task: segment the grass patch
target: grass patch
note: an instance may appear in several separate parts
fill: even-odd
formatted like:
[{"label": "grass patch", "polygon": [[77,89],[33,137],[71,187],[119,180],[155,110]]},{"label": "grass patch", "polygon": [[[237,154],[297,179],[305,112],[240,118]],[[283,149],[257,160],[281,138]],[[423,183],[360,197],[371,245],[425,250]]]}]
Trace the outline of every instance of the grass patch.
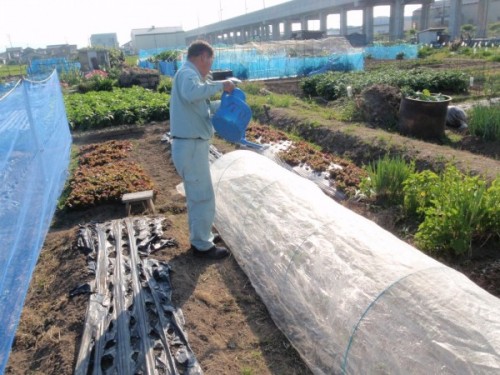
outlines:
[{"label": "grass patch", "polygon": [[384,203],[391,204],[401,204],[404,198],[403,189],[403,182],[415,171],[415,166],[413,162],[408,164],[401,156],[392,157],[385,155],[382,159],[370,164],[365,168],[368,174],[367,178],[363,179],[360,185],[360,190],[369,197],[375,196]]},{"label": "grass patch", "polygon": [[485,106],[477,106],[471,109],[469,114],[470,118],[469,124],[469,130],[471,134],[482,138],[489,141],[495,141],[500,140],[500,105],[496,104],[497,105]]}]

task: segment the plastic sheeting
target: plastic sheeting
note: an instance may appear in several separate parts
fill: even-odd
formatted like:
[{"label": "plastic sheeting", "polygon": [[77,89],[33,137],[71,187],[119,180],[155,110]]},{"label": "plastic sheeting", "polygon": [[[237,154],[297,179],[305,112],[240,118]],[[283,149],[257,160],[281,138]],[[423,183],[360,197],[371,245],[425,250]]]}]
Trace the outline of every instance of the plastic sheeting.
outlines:
[{"label": "plastic sheeting", "polygon": [[500,300],[479,287],[460,273],[427,256],[367,219],[351,211],[324,195],[315,184],[277,165],[264,156],[248,151],[236,151],[220,157],[211,167],[217,204],[216,227],[266,305],[273,319],[315,374],[500,374]]},{"label": "plastic sheeting", "polygon": [[57,74],[53,73],[48,79],[42,82],[20,81],[14,89],[0,100],[0,242],[2,246],[0,253],[0,330],[0,374],[4,371],[33,270],[56,207],[57,201],[66,180],[70,154],[71,138],[60,86]]}]

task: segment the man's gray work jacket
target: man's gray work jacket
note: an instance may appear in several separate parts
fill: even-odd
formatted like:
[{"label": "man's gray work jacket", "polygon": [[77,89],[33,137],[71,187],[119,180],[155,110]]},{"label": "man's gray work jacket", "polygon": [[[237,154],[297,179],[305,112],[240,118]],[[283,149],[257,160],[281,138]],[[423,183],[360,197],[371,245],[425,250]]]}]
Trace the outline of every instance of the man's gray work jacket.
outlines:
[{"label": "man's gray work jacket", "polygon": [[188,61],[186,61],[174,77],[170,101],[170,132],[173,137],[182,138],[209,139],[213,136],[214,130],[210,118],[210,107],[209,98],[218,92],[223,90],[223,82],[204,81],[195,65]]}]

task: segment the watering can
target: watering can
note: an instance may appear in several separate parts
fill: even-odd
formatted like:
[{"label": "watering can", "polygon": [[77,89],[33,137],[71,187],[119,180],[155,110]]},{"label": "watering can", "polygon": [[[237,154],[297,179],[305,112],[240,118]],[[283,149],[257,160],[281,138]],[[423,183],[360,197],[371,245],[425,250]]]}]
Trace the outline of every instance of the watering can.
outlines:
[{"label": "watering can", "polygon": [[223,92],[220,106],[211,119],[215,130],[220,137],[232,143],[238,143],[247,146],[261,149],[262,145],[250,142],[245,139],[245,133],[252,116],[252,112],[246,101],[245,93],[240,88],[235,88],[231,94]]}]

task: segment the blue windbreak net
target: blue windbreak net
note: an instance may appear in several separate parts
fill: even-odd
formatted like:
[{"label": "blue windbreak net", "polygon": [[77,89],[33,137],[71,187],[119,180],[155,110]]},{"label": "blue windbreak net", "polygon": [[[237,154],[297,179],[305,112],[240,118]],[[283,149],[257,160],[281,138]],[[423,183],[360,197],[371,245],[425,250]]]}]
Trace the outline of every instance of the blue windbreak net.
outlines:
[{"label": "blue windbreak net", "polygon": [[356,53],[332,54],[324,56],[305,56],[269,55],[263,54],[256,51],[222,51],[216,51],[216,58],[212,67],[213,70],[231,70],[234,76],[240,79],[247,79],[251,80],[260,79],[305,76],[314,71],[322,70],[354,71],[363,70],[364,66],[364,58],[361,52]]},{"label": "blue windbreak net", "polygon": [[[345,38],[338,38],[332,37],[321,40],[273,41],[230,46],[224,45],[214,45],[215,57],[211,70],[231,70],[234,77],[245,80],[256,80],[261,79],[306,76],[313,72],[325,72],[330,70],[341,71],[358,71],[364,69],[364,60],[363,51],[352,48]],[[157,65],[147,60],[167,49],[139,50],[139,67],[159,69],[162,75],[174,75],[177,68],[179,68],[186,59],[186,48],[175,48],[181,52],[181,57],[177,64],[170,62],[161,63]]]},{"label": "blue windbreak net", "polygon": [[369,56],[374,59],[380,59],[395,60],[399,53],[403,53],[403,59],[413,59],[417,58],[418,52],[418,45],[412,44],[399,44],[401,45],[384,46],[380,45],[376,45],[364,48],[365,53],[365,57]]},{"label": "blue windbreak net", "polygon": [[66,179],[70,156],[71,136],[58,77],[55,71],[46,80],[39,82],[22,80],[6,95],[0,98],[0,242],[2,246],[0,253],[0,373],[4,372],[32,274]]},{"label": "blue windbreak net", "polygon": [[49,75],[55,68],[58,73],[74,71],[80,71],[81,65],[79,62],[71,61],[67,61],[66,58],[51,58],[49,59],[36,59],[32,60],[28,69],[28,73],[30,76],[44,74]]}]

